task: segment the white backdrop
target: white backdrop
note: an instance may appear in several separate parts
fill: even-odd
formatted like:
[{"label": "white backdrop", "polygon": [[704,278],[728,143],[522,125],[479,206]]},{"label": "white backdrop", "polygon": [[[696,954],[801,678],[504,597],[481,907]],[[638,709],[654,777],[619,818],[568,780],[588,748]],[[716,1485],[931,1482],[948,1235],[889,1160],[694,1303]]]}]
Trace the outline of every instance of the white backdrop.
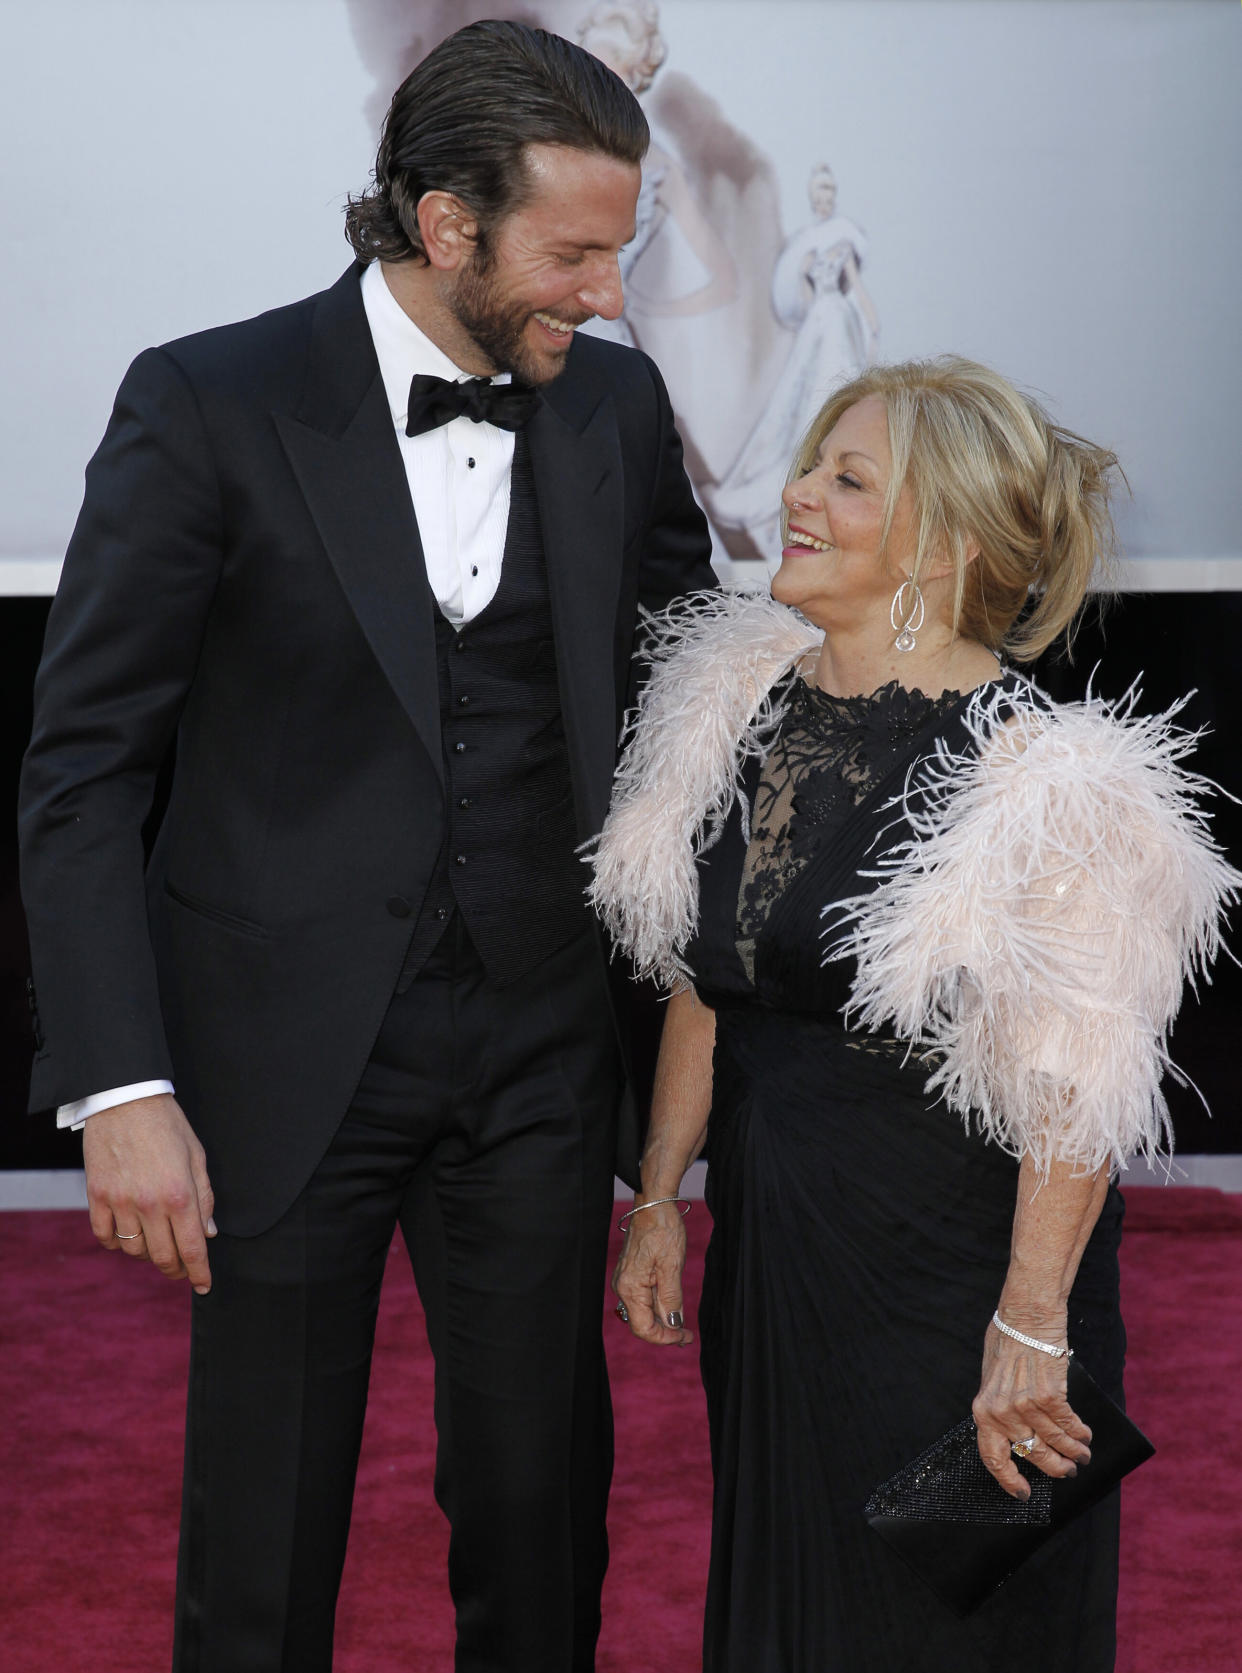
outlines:
[{"label": "white backdrop", "polygon": [[[878,352],[886,359],[953,350],[983,359],[1046,395],[1061,420],[1119,451],[1134,490],[1119,519],[1136,581],[1164,586],[1241,585],[1238,272],[1242,272],[1242,10],[1235,0],[662,0],[657,16],[668,53],[644,101],[670,163],[733,253],[749,301],[672,319],[632,310],[632,332],[663,364],[708,493],[736,468],[798,336],[772,318],[767,279],[783,241],[812,222],[806,186],[813,165],[829,163],[839,185],[836,211],[858,230],[862,281],[879,322]],[[349,258],[340,227],[344,195],[367,181],[378,113],[417,46],[472,16],[520,11],[573,34],[591,8],[584,0],[440,5],[408,0],[0,0],[5,265],[0,323],[0,592],[49,591],[80,499],[82,473],[127,362],[146,344],[290,300],[331,282]],[[686,294],[708,276],[674,225],[635,272],[646,293]]]}]

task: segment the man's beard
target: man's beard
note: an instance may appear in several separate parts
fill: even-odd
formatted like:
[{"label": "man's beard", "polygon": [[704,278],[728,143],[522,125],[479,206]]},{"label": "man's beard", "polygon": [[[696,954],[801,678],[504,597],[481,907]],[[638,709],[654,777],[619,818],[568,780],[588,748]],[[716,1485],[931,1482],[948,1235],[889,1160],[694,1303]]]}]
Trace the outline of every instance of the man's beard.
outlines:
[{"label": "man's beard", "polygon": [[542,356],[526,342],[524,332],[534,312],[528,305],[500,297],[493,264],[485,253],[478,253],[458,274],[449,304],[455,319],[498,372],[511,374],[514,378],[531,385],[541,385],[560,375],[566,358],[550,347]]}]

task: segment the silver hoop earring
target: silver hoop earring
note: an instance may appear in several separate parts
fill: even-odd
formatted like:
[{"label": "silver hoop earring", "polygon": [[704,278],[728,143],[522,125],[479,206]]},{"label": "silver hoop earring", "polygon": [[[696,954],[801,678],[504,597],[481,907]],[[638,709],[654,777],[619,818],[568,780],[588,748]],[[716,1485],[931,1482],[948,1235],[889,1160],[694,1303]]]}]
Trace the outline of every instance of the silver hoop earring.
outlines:
[{"label": "silver hoop earring", "polygon": [[[911,581],[903,581],[895,592],[890,608],[890,624],[896,634],[894,649],[905,654],[916,647],[916,633],[922,628],[925,618],[925,610],[923,596],[917,584]],[[902,601],[907,587],[912,589],[914,596],[913,607],[907,615],[904,611]]]}]

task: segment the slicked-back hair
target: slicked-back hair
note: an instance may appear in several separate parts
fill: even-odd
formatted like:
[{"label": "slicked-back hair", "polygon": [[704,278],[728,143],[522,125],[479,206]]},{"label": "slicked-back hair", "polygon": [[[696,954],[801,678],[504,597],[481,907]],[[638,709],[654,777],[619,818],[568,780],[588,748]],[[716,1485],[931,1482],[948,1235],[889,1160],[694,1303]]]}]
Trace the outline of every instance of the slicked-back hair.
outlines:
[{"label": "slicked-back hair", "polygon": [[417,204],[427,191],[451,192],[465,204],[478,225],[477,249],[486,258],[493,228],[523,203],[532,189],[524,152],[532,144],[561,145],[640,165],[649,143],[648,124],[635,98],[619,77],[583,48],[548,31],[511,21],[485,20],[468,25],[445,39],[421,61],[394,94],[384,125],[371,188],[346,206],[346,236],[360,260],[427,261],[417,221]]}]

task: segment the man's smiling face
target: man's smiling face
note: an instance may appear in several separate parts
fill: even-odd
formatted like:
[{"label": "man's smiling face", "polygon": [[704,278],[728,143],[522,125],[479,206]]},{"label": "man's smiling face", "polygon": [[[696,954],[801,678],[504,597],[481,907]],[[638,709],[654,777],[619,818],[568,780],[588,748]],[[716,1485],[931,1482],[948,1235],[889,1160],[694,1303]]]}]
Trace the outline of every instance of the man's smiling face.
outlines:
[{"label": "man's smiling face", "polygon": [[452,316],[494,368],[536,385],[553,380],[563,369],[575,328],[594,316],[614,320],[623,308],[618,253],[632,237],[640,174],[638,167],[598,152],[541,144],[528,147],[526,161],[532,187],[524,202],[495,227],[485,249],[473,252],[457,271],[447,300]]}]

